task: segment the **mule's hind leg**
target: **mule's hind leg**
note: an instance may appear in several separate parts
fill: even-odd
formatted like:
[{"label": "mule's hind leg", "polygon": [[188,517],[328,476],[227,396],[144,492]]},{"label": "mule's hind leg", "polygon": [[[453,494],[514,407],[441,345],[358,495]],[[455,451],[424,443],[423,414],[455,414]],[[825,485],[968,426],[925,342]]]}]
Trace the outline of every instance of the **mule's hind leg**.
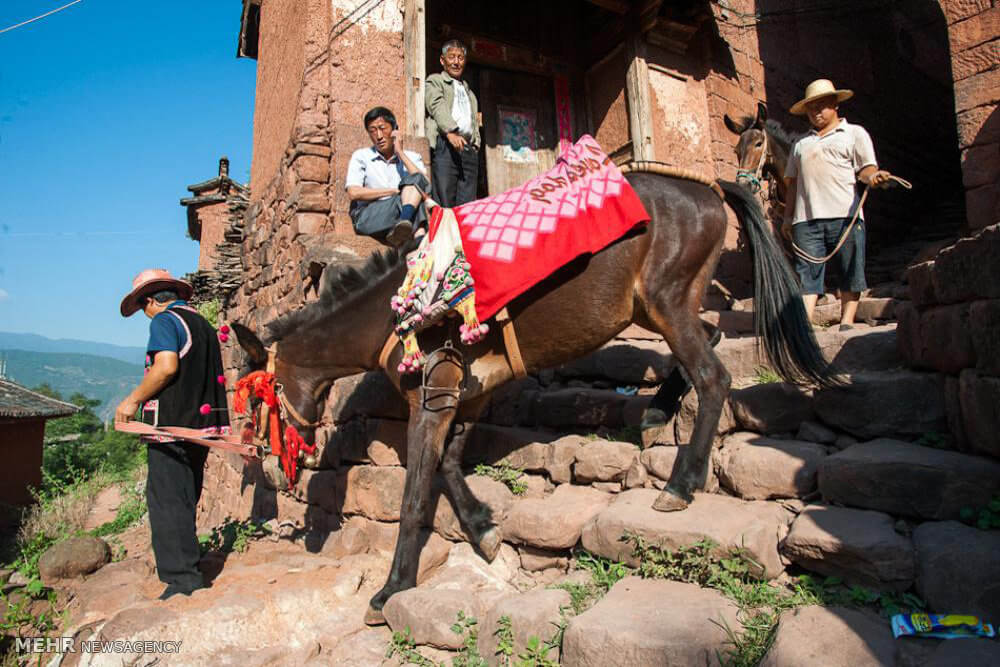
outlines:
[{"label": "mule's hind leg", "polygon": [[[410,419],[407,434],[407,466],[401,511],[400,528],[391,568],[386,584],[371,600],[364,622],[373,625],[385,623],[382,609],[387,600],[395,593],[415,586],[421,545],[420,538],[421,529],[427,521],[429,513],[433,478],[440,464],[445,440],[455,415],[455,409],[432,411],[423,408],[420,389],[409,391]],[[431,377],[431,384],[437,387],[448,386],[444,380]],[[457,387],[459,381],[454,381],[452,386]]]},{"label": "mule's hind leg", "polygon": [[693,492],[704,487],[707,477],[711,450],[720,416],[729,391],[730,377],[714,352],[697,313],[696,300],[693,308],[686,298],[671,304],[668,294],[647,305],[647,316],[664,337],[676,358],[685,370],[697,393],[699,406],[691,441],[687,446],[682,446],[667,486],[653,505],[655,510],[672,511],[684,509],[693,498]]},{"label": "mule's hind leg", "polygon": [[[461,432],[455,435],[447,446],[441,468],[447,491],[457,516],[463,528],[488,561],[492,562],[499,551],[502,541],[501,533],[493,520],[491,509],[472,493],[462,472],[462,465],[464,448],[475,426],[471,424]],[[463,419],[474,419],[486,402],[485,397],[473,416],[463,413]]]}]

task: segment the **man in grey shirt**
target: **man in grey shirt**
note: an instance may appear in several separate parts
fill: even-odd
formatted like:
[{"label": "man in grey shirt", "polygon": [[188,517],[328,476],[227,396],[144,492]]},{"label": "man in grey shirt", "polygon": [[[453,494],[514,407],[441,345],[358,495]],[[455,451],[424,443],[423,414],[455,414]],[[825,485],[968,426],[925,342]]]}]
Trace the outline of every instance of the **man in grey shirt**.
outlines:
[{"label": "man in grey shirt", "polygon": [[480,135],[478,124],[478,102],[468,83],[462,79],[466,64],[467,49],[460,40],[450,40],[443,45],[440,60],[444,71],[427,77],[425,88],[425,102],[426,110],[425,129],[432,151],[433,197],[437,203],[450,208],[471,201],[476,198],[478,178]]},{"label": "man in grey shirt", "polygon": [[414,227],[427,219],[421,202],[425,193],[429,190],[425,167],[418,153],[402,150],[396,119],[390,110],[384,107],[375,107],[366,113],[363,122],[372,142],[371,146],[354,151],[348,165],[345,188],[351,201],[350,214],[356,233],[371,236],[397,247],[401,246],[411,238]]},{"label": "man in grey shirt", "polygon": [[[890,174],[877,166],[872,140],[864,128],[849,123],[838,115],[838,104],[854,95],[851,90],[837,90],[829,80],[819,79],[808,85],[804,98],[791,107],[790,113],[806,115],[813,129],[794,144],[784,176],[788,190],[785,225],[791,225],[791,233],[797,246],[813,257],[821,257],[833,251],[857,209],[858,218],[848,238],[833,258],[840,266],[841,331],[852,328],[861,292],[867,287],[864,274],[865,252],[864,222],[855,185],[858,181],[866,185],[881,186],[889,182]],[[795,260],[807,313],[811,320],[819,295],[824,294],[825,262],[811,262],[797,256]]]}]

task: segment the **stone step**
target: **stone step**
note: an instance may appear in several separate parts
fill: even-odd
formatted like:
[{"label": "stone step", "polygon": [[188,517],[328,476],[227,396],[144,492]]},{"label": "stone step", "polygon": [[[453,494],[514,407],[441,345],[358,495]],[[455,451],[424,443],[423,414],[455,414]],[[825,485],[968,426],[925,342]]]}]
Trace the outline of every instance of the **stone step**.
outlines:
[{"label": "stone step", "polygon": [[[631,385],[654,384],[661,382],[673,370],[675,362],[668,346],[661,337],[654,339],[616,339],[593,353],[556,369],[556,377],[562,380],[579,379],[599,379],[614,383]],[[903,363],[897,350],[895,323],[877,326],[857,325],[854,329],[842,332],[834,329],[816,331],[816,339],[826,359],[836,364],[841,372],[868,370],[883,370],[900,367]],[[739,386],[743,379],[756,377],[758,368],[768,365],[765,359],[757,354],[757,340],[751,336],[734,336],[727,333],[715,349],[715,353]]]},{"label": "stone step", "polygon": [[896,662],[899,650],[888,623],[876,616],[856,610],[839,607],[806,606],[789,611],[781,616],[772,646],[760,663],[760,667],[773,667],[819,665],[826,667],[892,667]]},{"label": "stone step", "polygon": [[895,531],[893,518],[880,512],[816,505],[812,505],[805,508],[794,521],[788,534],[781,546],[781,553],[797,564],[824,575],[839,577],[848,582],[883,590],[906,591],[913,583],[916,572],[913,543],[910,538]]},{"label": "stone step", "polygon": [[640,665],[715,665],[731,646],[725,628],[740,629],[737,606],[716,591],[685,583],[646,579],[630,576],[616,583],[604,598],[590,609],[571,620],[564,633],[562,665],[566,667],[632,667]]},{"label": "stone step", "polygon": [[773,578],[784,570],[778,552],[778,543],[784,536],[793,518],[791,513],[776,503],[759,501],[746,501],[722,495],[698,493],[688,508],[680,512],[660,512],[651,508],[660,491],[650,489],[634,489],[619,494],[612,503],[583,527],[582,545],[591,552],[632,565],[638,564],[630,546],[621,540],[626,531],[641,536],[651,543],[669,549],[687,546],[704,539],[710,539],[718,544],[719,553],[725,555],[731,549],[745,548],[752,558],[763,567],[762,575]]},{"label": "stone step", "polygon": [[[494,605],[477,624],[478,634],[477,646],[479,653],[490,667],[508,663],[502,663],[497,652],[499,641],[497,634],[502,616],[510,620],[513,656],[517,656],[525,652],[531,637],[536,637],[543,643],[553,638],[559,631],[559,626],[562,620],[560,608],[570,606],[571,600],[569,593],[564,590],[536,589],[528,592],[503,598]],[[557,645],[546,656],[558,663],[560,650]]]},{"label": "stone step", "polygon": [[890,514],[921,519],[942,519],[957,518],[963,507],[985,507],[1000,490],[1000,463],[990,459],[927,447],[892,439],[881,438],[872,441],[859,443],[824,459],[819,468],[819,489],[827,502],[886,512]]},{"label": "stone step", "polygon": [[1000,532],[994,530],[984,531],[954,521],[922,523],[915,530],[913,536],[917,557],[917,591],[928,604],[929,609],[954,610],[958,613],[977,615],[990,622],[996,623],[1000,617]]},{"label": "stone step", "polygon": [[828,454],[826,447],[815,443],[793,440],[779,440],[768,438],[752,432],[737,432],[726,437],[716,457],[719,478],[722,485],[739,497],[748,500],[761,500],[783,498],[803,498],[817,489],[817,472],[819,464]]},{"label": "stone step", "polygon": [[542,499],[519,499],[512,502],[501,525],[501,533],[504,539],[514,543],[552,550],[567,549],[576,545],[586,524],[605,509],[613,499],[613,495],[585,486],[564,484],[558,486],[552,494]]}]

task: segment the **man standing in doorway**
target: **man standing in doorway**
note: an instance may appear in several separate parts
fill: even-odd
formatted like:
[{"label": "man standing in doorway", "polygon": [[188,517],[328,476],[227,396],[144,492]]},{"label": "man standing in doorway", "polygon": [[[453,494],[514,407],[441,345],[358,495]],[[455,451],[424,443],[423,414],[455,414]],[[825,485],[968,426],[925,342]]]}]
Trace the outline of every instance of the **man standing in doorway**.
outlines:
[{"label": "man standing in doorway", "polygon": [[443,72],[431,75],[426,79],[425,96],[426,114],[425,129],[432,148],[432,166],[433,198],[442,206],[453,207],[476,199],[478,177],[480,140],[478,102],[468,83],[462,79],[466,64],[467,49],[460,40],[450,40],[443,45],[440,58]]},{"label": "man standing in doorway", "polygon": [[[193,293],[190,283],[175,279],[164,269],[147,269],[133,279],[133,290],[121,301],[120,312],[126,318],[140,310],[151,319],[146,373],[142,381],[118,406],[115,413],[115,422],[130,422],[142,406],[143,422],[164,426],[180,426],[200,429],[208,434],[229,432],[228,410],[219,342],[215,330],[197,311],[185,302]],[[158,577],[167,585],[159,599],[164,600],[178,594],[188,595],[205,586],[198,566],[200,549],[196,533],[196,509],[201,493],[207,448],[193,443],[147,437],[148,474],[146,492],[153,549]]]},{"label": "man standing in doorway", "polygon": [[[813,129],[794,144],[785,172],[785,180],[788,190],[785,225],[791,225],[791,233],[796,245],[812,257],[821,257],[833,252],[856,211],[857,221],[843,245],[832,259],[840,265],[841,331],[852,328],[861,292],[867,287],[864,274],[865,258],[865,229],[856,182],[877,187],[889,183],[890,172],[878,169],[871,137],[863,127],[849,123],[838,115],[838,104],[854,96],[851,90],[837,89],[828,79],[820,79],[808,84],[804,98],[790,108],[790,113],[807,116]],[[825,262],[812,262],[796,256],[796,269],[800,278],[805,308],[811,320],[819,295],[824,293]]]}]

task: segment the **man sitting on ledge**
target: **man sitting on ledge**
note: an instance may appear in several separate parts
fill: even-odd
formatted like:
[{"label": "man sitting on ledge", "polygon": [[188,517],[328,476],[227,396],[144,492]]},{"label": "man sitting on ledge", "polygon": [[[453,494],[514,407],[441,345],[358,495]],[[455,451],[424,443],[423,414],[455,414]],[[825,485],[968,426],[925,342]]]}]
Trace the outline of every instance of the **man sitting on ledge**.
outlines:
[{"label": "man sitting on ledge", "polygon": [[364,125],[372,142],[372,146],[356,150],[351,157],[346,176],[346,190],[351,201],[350,214],[356,234],[371,236],[398,248],[411,238],[414,227],[427,219],[421,203],[430,186],[425,167],[418,153],[402,150],[397,122],[392,112],[384,107],[375,107],[364,115]]}]

